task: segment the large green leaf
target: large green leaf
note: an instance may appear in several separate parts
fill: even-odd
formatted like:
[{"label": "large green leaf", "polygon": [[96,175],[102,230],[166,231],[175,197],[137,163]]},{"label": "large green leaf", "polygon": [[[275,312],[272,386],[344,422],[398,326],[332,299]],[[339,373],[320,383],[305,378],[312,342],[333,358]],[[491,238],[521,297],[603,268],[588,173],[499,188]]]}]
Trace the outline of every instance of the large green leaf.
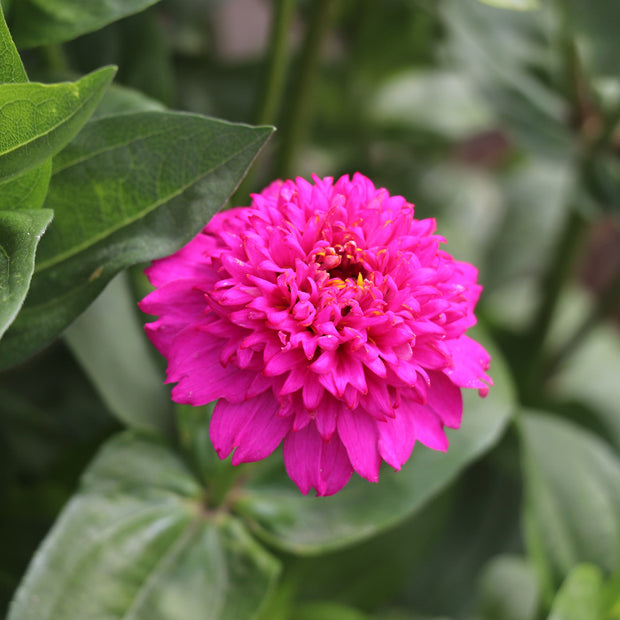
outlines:
[{"label": "large green leaf", "polygon": [[196,115],[177,113],[145,112],[103,118],[89,123],[70,145],[56,158],[46,206],[55,210],[55,221],[42,246],[27,304],[0,349],[0,366],[4,367],[26,357],[51,340],[85,309],[116,273],[128,266],[170,254],[192,238],[205,224],[211,215],[224,204],[271,133],[271,128],[232,124]]},{"label": "large green leaf", "polygon": [[143,327],[125,273],[120,273],[107,287],[97,299],[64,333],[64,339],[108,407],[122,422],[138,429],[168,431],[172,429],[172,405],[168,389],[163,385],[161,369],[155,361],[152,348],[144,336]]},{"label": "large green leaf", "polygon": [[589,562],[612,572],[620,563],[620,460],[608,444],[587,430],[556,417],[528,413],[519,418],[524,448],[524,468],[526,480],[525,527],[529,550],[543,578],[548,594],[578,563]]},{"label": "large green leaf", "polygon": [[369,537],[396,524],[417,511],[449,484],[472,462],[497,442],[513,409],[513,390],[508,373],[499,353],[484,339],[493,359],[491,371],[495,384],[486,399],[480,399],[475,391],[465,394],[463,424],[459,430],[449,431],[450,447],[446,453],[436,452],[421,446],[416,447],[411,458],[398,473],[384,466],[379,483],[374,485],[359,478],[353,480],[335,496],[326,498],[314,498],[301,495],[292,482],[285,477],[253,481],[244,487],[235,505],[236,510],[250,520],[258,535],[276,546],[295,553],[316,553],[344,546]]},{"label": "large green leaf", "polygon": [[0,211],[0,339],[19,311],[27,294],[34,268],[36,250],[40,239],[52,218],[52,211],[46,209],[31,211]]},{"label": "large green leaf", "polygon": [[44,84],[34,83],[0,84],[0,181],[17,176],[41,164],[62,149],[76,134],[92,114],[116,70],[112,67],[105,67],[83,77],[75,83]]},{"label": "large green leaf", "polygon": [[81,0],[19,0],[13,8],[11,24],[13,35],[19,48],[24,48],[66,41],[101,28],[105,25],[142,10],[156,3],[159,0],[98,0],[94,2],[85,2]]},{"label": "large green leaf", "polygon": [[87,618],[106,620],[160,618],[168,620],[203,618],[218,620],[241,620],[253,618],[274,583],[279,571],[278,562],[253,540],[238,520],[217,512],[209,512],[202,503],[203,491],[180,460],[165,445],[126,433],[110,441],[103,449],[83,477],[80,491],[68,504],[34,558],[9,612],[8,620],[83,620]]}]

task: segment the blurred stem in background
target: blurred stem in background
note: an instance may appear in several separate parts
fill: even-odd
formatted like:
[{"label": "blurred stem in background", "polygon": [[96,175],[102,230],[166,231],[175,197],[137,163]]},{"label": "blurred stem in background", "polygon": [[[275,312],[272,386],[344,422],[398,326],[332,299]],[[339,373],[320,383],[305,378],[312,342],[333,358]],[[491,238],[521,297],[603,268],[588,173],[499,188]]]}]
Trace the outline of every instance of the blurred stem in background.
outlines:
[{"label": "blurred stem in background", "polygon": [[63,48],[60,44],[49,44],[41,48],[41,51],[44,63],[50,73],[58,75],[67,75],[70,71],[70,66],[67,57]]},{"label": "blurred stem in background", "polygon": [[313,93],[321,56],[322,44],[326,37],[337,0],[317,0],[313,7],[310,17],[302,49],[299,66],[286,108],[286,113],[283,119],[279,145],[274,168],[274,177],[287,178],[296,170],[295,162],[298,150],[305,137],[310,120],[313,103],[315,99]]},{"label": "blurred stem in background", "polygon": [[285,79],[289,64],[289,39],[295,8],[295,0],[278,0],[274,5],[274,12],[271,38],[266,63],[265,74],[259,96],[254,123],[258,125],[275,123],[280,109],[285,83]]},{"label": "blurred stem in background", "polygon": [[544,379],[551,377],[558,368],[561,362],[571,355],[585,339],[593,329],[603,320],[609,317],[620,301],[620,273],[617,273],[614,280],[600,296],[597,303],[582,321],[571,337],[566,340],[563,344],[549,359],[544,368]]},{"label": "blurred stem in background", "polygon": [[[259,125],[269,124],[275,126],[280,110],[285,88],[287,71],[290,63],[289,50],[289,40],[295,9],[296,0],[278,0],[273,3],[274,9],[270,41],[264,72],[263,81],[259,92],[254,120],[254,124]],[[233,204],[248,204],[248,194],[255,189],[256,167],[252,167],[241,183],[232,200]]]}]

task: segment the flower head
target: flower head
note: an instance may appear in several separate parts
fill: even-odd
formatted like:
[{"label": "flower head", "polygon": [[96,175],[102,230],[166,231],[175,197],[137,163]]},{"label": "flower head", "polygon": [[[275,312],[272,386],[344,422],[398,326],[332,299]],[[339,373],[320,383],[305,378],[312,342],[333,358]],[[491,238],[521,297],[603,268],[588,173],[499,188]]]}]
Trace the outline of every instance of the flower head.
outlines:
[{"label": "flower head", "polygon": [[233,452],[233,465],[264,459],[282,443],[286,471],[304,495],[313,487],[319,496],[337,493],[348,481],[353,471],[370,481],[377,481],[382,460],[398,470],[409,457],[416,441],[444,452],[449,445],[443,427],[458,428],[462,413],[461,387],[477,388],[482,396],[487,392],[489,356],[481,345],[464,334],[476,322],[473,311],[481,291],[474,266],[457,261],[441,249],[433,219],[414,220],[414,207],[401,196],[391,196],[358,172],[353,178],[276,181],[253,197],[251,206],[218,213],[193,240],[172,256],[155,261],[146,273],[156,289],[140,303],[141,310],[161,317],[145,327],[149,338],[168,361],[167,381],[175,384],[171,397],[178,403],[202,405],[218,399],[211,422],[210,438],[221,459]]}]

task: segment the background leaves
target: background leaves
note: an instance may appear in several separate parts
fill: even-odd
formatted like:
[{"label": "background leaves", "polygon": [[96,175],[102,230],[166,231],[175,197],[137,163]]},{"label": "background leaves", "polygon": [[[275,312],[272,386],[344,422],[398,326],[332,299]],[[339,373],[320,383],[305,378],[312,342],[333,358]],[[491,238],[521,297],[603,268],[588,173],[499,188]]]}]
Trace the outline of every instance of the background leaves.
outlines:
[{"label": "background leaves", "polygon": [[250,537],[239,522],[225,515],[206,511],[201,488],[181,462],[163,445],[128,433],[109,442],[84,475],[81,489],[66,508],[35,559],[9,613],[10,620],[98,617],[102,618],[201,617],[207,609],[210,617],[232,620],[253,615],[269,591],[278,572],[278,563]]},{"label": "background leaves", "polygon": [[30,279],[34,270],[35,254],[38,243],[40,239],[52,218],[52,211],[45,209],[37,211],[0,211],[0,339],[14,319],[22,305],[30,284]]},{"label": "background leaves", "polygon": [[195,115],[163,112],[143,112],[102,118],[89,124],[73,143],[56,158],[46,206],[54,210],[55,222],[42,247],[27,304],[16,323],[0,345],[0,366],[4,367],[26,357],[51,340],[85,309],[116,273],[128,266],[172,253],[201,229],[213,213],[223,205],[271,133],[272,129],[235,125]]},{"label": "background leaves", "polygon": [[620,461],[607,443],[585,430],[559,418],[528,413],[519,420],[523,435],[527,500],[525,506],[525,522],[528,545],[539,570],[543,571],[546,585],[551,588],[580,562],[591,562],[610,572],[620,563]]},{"label": "background leaves", "polygon": [[18,47],[24,48],[66,41],[100,28],[111,22],[142,10],[159,0],[101,0],[95,3],[87,4],[78,0],[21,0],[16,2],[11,15],[12,32]]}]

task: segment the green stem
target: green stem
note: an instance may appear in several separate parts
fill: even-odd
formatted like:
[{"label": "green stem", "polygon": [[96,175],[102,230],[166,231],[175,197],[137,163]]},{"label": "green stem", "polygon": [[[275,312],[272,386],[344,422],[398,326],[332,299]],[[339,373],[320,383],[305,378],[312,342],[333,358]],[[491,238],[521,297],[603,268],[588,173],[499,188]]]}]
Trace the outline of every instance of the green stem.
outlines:
[{"label": "green stem", "polygon": [[[295,0],[275,0],[274,5],[274,11],[270,41],[266,62],[265,73],[258,98],[254,120],[255,125],[276,124],[283,95],[286,75],[289,64],[289,38],[295,6]],[[256,167],[254,166],[249,170],[232,198],[232,203],[236,205],[247,205],[250,192],[254,190]]]},{"label": "green stem", "polygon": [[64,50],[60,44],[51,44],[43,47],[42,50],[47,68],[52,74],[61,76],[66,75],[70,72],[70,67]]},{"label": "green stem", "polygon": [[551,377],[556,371],[560,364],[576,350],[586,337],[599,323],[610,315],[617,306],[620,301],[620,273],[618,273],[615,279],[599,299],[597,304],[586,317],[570,338],[566,340],[562,346],[550,358],[546,364],[544,370],[545,379]]},{"label": "green stem", "polygon": [[582,239],[585,226],[582,216],[574,209],[570,209],[566,222],[547,272],[541,281],[543,293],[540,304],[531,328],[527,336],[527,341],[532,347],[532,359],[525,385],[525,394],[526,401],[531,402],[535,400],[543,380],[543,369],[545,365],[545,344],[550,327],[557,308],[561,293],[572,272],[576,255]]},{"label": "green stem", "polygon": [[295,0],[276,0],[275,5],[272,30],[266,65],[266,73],[260,93],[254,123],[259,124],[275,124],[282,97],[286,74],[289,63],[288,49],[289,43],[289,37],[295,6]]},{"label": "green stem", "polygon": [[288,105],[288,112],[285,119],[275,165],[276,176],[283,178],[289,177],[291,172],[295,170],[295,160],[298,149],[306,133],[314,100],[313,93],[318,72],[322,45],[328,30],[333,8],[337,0],[316,0],[304,41],[299,68]]}]

